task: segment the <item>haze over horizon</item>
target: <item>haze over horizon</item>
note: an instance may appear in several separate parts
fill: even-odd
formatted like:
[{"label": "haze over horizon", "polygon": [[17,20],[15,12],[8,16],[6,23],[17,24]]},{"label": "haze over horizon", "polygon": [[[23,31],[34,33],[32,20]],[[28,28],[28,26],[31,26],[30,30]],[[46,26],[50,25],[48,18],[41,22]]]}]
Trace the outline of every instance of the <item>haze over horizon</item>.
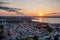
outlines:
[{"label": "haze over horizon", "polygon": [[[26,16],[24,15],[29,16],[60,16],[60,0],[0,0],[0,16],[22,16],[20,15]],[[43,15],[40,15],[41,14]]]}]

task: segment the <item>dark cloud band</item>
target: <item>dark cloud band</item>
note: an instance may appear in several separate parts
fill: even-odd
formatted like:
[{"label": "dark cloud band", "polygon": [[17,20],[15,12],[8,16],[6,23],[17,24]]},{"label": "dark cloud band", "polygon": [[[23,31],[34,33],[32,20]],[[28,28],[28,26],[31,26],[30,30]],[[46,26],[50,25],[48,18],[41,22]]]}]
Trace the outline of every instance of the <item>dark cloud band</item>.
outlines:
[{"label": "dark cloud band", "polygon": [[0,10],[4,10],[10,12],[14,12],[19,15],[19,14],[23,14],[24,13],[17,11],[20,10],[21,12],[22,9],[13,8],[2,6],[0,6]]}]

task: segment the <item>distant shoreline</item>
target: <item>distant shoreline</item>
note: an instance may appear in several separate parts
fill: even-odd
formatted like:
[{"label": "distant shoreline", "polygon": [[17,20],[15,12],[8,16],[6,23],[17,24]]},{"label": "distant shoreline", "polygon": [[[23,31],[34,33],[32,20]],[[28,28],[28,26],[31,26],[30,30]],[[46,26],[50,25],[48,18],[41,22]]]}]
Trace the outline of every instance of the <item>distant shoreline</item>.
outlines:
[{"label": "distant shoreline", "polygon": [[43,18],[60,18],[60,16],[0,16],[1,17],[32,17]]},{"label": "distant shoreline", "polygon": [[[11,18],[14,19],[15,18],[17,19],[22,18],[26,18],[24,17],[28,18],[31,18],[32,19],[36,17],[37,18],[60,18],[60,16],[0,16],[0,18],[9,18],[7,19]],[[60,26],[60,23],[47,23],[50,24],[57,24],[55,25],[59,24]],[[48,24],[45,22],[37,22],[39,23],[43,23]]]}]

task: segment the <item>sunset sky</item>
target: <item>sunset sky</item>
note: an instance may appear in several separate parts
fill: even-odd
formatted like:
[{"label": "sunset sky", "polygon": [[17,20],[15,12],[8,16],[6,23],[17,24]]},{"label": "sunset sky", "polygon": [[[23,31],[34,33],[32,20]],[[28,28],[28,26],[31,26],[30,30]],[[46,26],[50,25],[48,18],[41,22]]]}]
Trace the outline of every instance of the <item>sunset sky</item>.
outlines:
[{"label": "sunset sky", "polygon": [[[10,16],[14,16],[14,15],[20,16],[20,15],[28,15],[28,16],[41,16],[41,15],[44,15],[44,16],[51,16],[52,15],[52,16],[56,16],[59,15],[60,16],[60,0],[0,0],[0,14],[2,17],[3,15],[10,15]],[[7,8],[9,8],[7,9]],[[19,14],[19,13],[21,13]],[[6,4],[5,3],[6,3]],[[6,9],[5,9],[6,8]],[[9,10],[8,10],[9,9]],[[21,10],[20,9],[21,9]]]}]

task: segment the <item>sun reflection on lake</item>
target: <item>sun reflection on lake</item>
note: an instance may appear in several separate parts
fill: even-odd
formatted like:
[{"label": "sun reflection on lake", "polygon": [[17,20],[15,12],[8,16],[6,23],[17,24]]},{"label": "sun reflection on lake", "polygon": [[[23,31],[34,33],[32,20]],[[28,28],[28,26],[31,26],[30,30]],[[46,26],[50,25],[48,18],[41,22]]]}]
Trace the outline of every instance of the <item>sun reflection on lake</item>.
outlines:
[{"label": "sun reflection on lake", "polygon": [[42,18],[39,18],[38,22],[42,22]]}]

